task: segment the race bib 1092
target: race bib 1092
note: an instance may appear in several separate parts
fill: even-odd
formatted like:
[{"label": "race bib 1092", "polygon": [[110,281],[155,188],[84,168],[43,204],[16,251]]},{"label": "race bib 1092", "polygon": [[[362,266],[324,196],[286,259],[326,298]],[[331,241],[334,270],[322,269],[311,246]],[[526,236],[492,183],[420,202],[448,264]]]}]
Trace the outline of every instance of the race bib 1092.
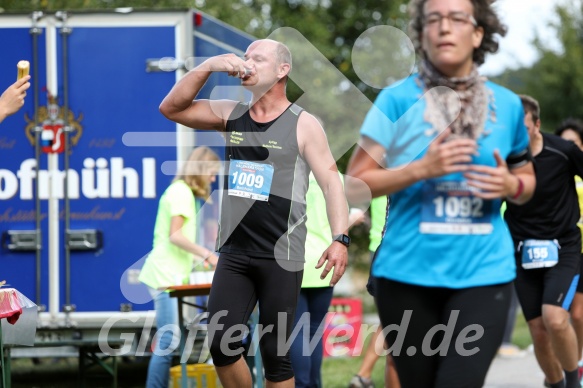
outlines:
[{"label": "race bib 1092", "polygon": [[426,234],[490,234],[493,229],[491,218],[491,201],[486,201],[473,195],[470,189],[465,181],[425,181],[423,187],[423,195],[420,232]]}]

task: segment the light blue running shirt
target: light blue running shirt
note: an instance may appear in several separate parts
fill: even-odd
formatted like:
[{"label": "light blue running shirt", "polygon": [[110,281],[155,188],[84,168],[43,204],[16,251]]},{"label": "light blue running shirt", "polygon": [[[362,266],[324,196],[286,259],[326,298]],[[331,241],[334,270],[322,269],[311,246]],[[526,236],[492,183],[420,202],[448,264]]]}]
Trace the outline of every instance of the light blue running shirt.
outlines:
[{"label": "light blue running shirt", "polygon": [[[418,182],[403,190],[390,195],[391,213],[387,220],[387,229],[372,270],[374,276],[416,285],[436,287],[463,288],[504,283],[513,280],[515,276],[515,264],[511,237],[500,215],[501,200],[485,200],[472,196],[462,174],[451,174],[446,176]],[[360,133],[385,147],[387,168],[396,168],[423,157],[429,144],[437,134],[424,119],[425,101],[421,99],[424,91],[419,87],[417,75],[413,75],[394,87],[383,90],[365,119]],[[503,159],[527,149],[529,142],[521,101],[517,95],[498,85],[487,81],[486,87],[492,93],[496,118],[494,123],[489,114],[484,131],[478,139],[478,156],[474,156],[473,164],[496,166],[493,150],[498,149]]]}]

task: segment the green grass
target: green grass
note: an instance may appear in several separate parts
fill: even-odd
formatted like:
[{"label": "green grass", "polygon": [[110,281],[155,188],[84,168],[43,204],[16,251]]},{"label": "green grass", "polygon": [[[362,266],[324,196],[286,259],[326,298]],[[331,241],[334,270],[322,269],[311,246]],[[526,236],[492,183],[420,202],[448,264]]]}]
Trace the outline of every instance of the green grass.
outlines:
[{"label": "green grass", "polygon": [[528,326],[521,311],[519,311],[517,315],[515,326],[513,333],[512,342],[516,345],[523,349],[527,348],[531,343],[532,345],[532,340],[529,331]]},{"label": "green grass", "polygon": [[[362,355],[357,357],[330,357],[324,359],[322,367],[322,386],[328,388],[344,388],[348,387],[349,383],[352,378],[358,371],[362,363],[364,352],[368,343],[366,340]],[[372,378],[376,387],[384,387],[384,373],[385,357],[380,357],[376,363],[373,370]]]}]

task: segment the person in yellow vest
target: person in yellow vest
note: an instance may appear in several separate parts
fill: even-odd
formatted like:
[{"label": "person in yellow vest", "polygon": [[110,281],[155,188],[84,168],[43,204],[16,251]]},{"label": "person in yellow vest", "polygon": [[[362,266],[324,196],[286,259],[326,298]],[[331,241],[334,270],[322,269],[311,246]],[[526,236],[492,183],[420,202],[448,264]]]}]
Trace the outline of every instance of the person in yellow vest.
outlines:
[{"label": "person in yellow vest", "polygon": [[173,333],[178,331],[163,329],[166,326],[178,327],[178,306],[175,298],[170,298],[168,292],[160,291],[161,288],[186,283],[193,267],[194,256],[205,260],[212,266],[216,266],[218,258],[212,251],[196,243],[198,206],[197,199],[208,200],[210,193],[210,187],[220,169],[220,162],[217,154],[207,147],[197,147],[191,153],[187,161],[160,198],[154,230],[153,248],[146,260],[138,279],[147,286],[153,299],[156,313],[156,327],[160,330],[149,365],[146,387],[151,388],[167,387],[172,359],[172,353],[167,351],[174,339]]},{"label": "person in yellow vest", "polygon": [[[577,338],[578,346],[578,354],[580,361],[583,357],[583,280],[583,265],[581,265],[581,273],[577,289],[571,308],[571,317]],[[565,139],[574,142],[583,152],[583,122],[571,118],[563,121],[555,131],[555,134]],[[578,225],[583,235],[583,182],[580,177],[576,176],[575,178],[580,210],[581,214]],[[582,361],[579,364],[579,379],[583,374]],[[583,254],[583,246],[582,251]]]}]

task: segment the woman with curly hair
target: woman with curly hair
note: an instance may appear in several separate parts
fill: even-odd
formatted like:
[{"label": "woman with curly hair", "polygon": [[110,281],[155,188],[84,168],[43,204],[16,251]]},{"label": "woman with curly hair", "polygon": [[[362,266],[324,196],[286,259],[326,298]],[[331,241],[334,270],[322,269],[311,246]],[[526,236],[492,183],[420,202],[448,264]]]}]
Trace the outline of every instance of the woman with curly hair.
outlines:
[{"label": "woman with curly hair", "polygon": [[[168,387],[172,353],[167,351],[173,341],[173,332],[178,333],[178,306],[175,298],[170,298],[168,292],[160,292],[159,288],[186,283],[193,267],[193,257],[206,260],[210,265],[216,266],[218,258],[212,251],[196,243],[198,199],[209,200],[211,185],[220,169],[219,156],[208,147],[197,147],[192,152],[180,171],[160,198],[154,231],[153,249],[148,256],[138,279],[147,285],[154,301],[156,316],[156,327],[161,330],[157,338],[154,351],[149,364],[146,387]],[[177,329],[168,331],[167,325],[173,325]]]},{"label": "woman with curly hair", "polygon": [[394,359],[401,384],[404,388],[443,387],[481,387],[502,339],[516,270],[513,252],[513,242],[500,214],[501,199],[520,204],[527,202],[533,194],[535,182],[522,106],[518,95],[479,76],[478,66],[483,63],[486,53],[497,51],[496,35],[505,35],[505,29],[488,0],[411,0],[411,36],[420,59],[419,72],[380,92],[361,128],[361,138],[348,166],[347,194],[353,202],[369,201],[371,197],[390,195],[391,211],[372,271],[376,284],[376,302],[389,349]]}]

